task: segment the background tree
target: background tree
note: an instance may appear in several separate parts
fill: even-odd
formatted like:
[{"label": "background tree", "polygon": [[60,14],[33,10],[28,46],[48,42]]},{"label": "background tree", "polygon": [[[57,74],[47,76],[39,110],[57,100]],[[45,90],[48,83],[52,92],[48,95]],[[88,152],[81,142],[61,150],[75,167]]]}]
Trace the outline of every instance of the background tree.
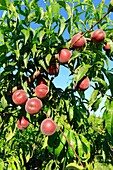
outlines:
[{"label": "background tree", "polygon": [[[0,0],[0,9],[2,12],[2,16],[0,19],[0,76],[0,134],[1,138],[0,147],[0,169],[14,170],[29,169],[47,170],[82,169],[112,169],[113,159],[113,102],[112,98],[113,92],[113,72],[109,65],[110,60],[112,64],[113,52],[113,37],[112,28],[113,22],[111,18],[111,13],[113,9],[112,0],[108,7],[103,0],[95,7],[93,0],[59,1],[49,0],[45,2],[34,0],[17,0],[13,1],[7,0]],[[62,66],[69,69],[71,73],[70,75],[71,81],[69,85],[64,89],[55,87],[54,80],[58,75]],[[89,114],[97,111],[104,98],[105,100],[103,107],[103,116],[100,118]],[[88,101],[86,94],[88,88],[93,89]],[[46,4],[41,8],[40,2]]]}]

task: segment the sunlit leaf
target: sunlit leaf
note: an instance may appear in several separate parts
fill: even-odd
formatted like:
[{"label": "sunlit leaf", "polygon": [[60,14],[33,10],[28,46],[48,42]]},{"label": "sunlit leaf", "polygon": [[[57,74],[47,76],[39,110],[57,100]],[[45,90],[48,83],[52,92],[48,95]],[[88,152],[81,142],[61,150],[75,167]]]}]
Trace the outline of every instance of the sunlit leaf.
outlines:
[{"label": "sunlit leaf", "polygon": [[82,65],[78,66],[78,67],[74,72],[74,79],[76,82],[77,84],[78,82],[78,81],[82,79],[88,71],[89,69],[90,67],[91,69],[91,65],[87,64]]},{"label": "sunlit leaf", "polygon": [[1,101],[2,107],[5,108],[8,106],[8,103],[6,99],[5,100],[5,96],[2,96]]},{"label": "sunlit leaf", "polygon": [[73,163],[71,163],[67,165],[66,168],[68,170],[84,170],[84,168],[83,167],[78,165],[79,164]]},{"label": "sunlit leaf", "polygon": [[54,15],[54,19],[57,21],[59,17],[60,8],[58,3],[56,2],[54,2],[51,4],[52,8],[52,12]]},{"label": "sunlit leaf", "polygon": [[48,67],[50,64],[50,63],[52,56],[53,55],[49,54],[45,57],[45,60]]},{"label": "sunlit leaf", "polygon": [[95,100],[97,97],[99,91],[97,90],[93,90],[93,91],[90,97],[89,102],[89,107],[92,106],[95,101]]},{"label": "sunlit leaf", "polygon": [[0,170],[3,170],[4,168],[4,162],[0,157]]},{"label": "sunlit leaf", "polygon": [[108,99],[106,99],[106,103],[105,104],[106,106],[106,110],[104,112],[105,126],[107,130],[109,133],[109,134],[113,135],[113,101],[111,101]]},{"label": "sunlit leaf", "polygon": [[24,34],[25,38],[25,45],[28,39],[29,39],[30,33],[30,29],[29,28],[27,29],[23,29],[20,31]]},{"label": "sunlit leaf", "polygon": [[[70,145],[68,145],[68,152],[69,152],[69,154],[71,157],[74,157],[74,152],[73,149],[76,150],[76,137],[73,131],[71,130],[68,132],[67,138],[68,138],[69,142],[70,142]],[[73,149],[72,149],[73,146]],[[70,145],[71,145],[71,146]],[[72,146],[72,147],[71,147]]]}]

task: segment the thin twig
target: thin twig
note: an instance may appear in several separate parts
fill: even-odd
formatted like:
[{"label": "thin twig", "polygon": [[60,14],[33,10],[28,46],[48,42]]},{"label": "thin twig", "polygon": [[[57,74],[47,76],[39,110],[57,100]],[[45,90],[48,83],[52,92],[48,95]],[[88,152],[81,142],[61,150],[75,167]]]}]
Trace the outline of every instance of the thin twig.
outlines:
[{"label": "thin twig", "polygon": [[74,154],[77,158],[80,163],[81,166],[83,166],[83,165],[77,153],[76,154],[76,149],[75,151],[74,147],[70,142],[66,136],[60,128],[59,130],[65,138],[68,144],[68,146],[69,144],[72,149],[74,153]]}]

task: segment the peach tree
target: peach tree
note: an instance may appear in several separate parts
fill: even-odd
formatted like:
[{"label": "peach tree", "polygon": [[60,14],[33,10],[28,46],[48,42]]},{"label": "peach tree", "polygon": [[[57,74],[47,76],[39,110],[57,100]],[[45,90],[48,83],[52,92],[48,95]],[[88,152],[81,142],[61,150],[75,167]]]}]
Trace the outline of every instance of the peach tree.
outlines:
[{"label": "peach tree", "polygon": [[[91,0],[69,0],[65,1],[59,0],[55,1],[51,0],[44,1],[40,0],[0,0],[0,138],[0,169],[14,170],[16,169],[20,170],[33,169],[43,170],[88,169],[88,170],[101,168],[108,169],[112,169],[113,159],[113,72],[112,68],[113,62],[113,35],[112,28],[113,22],[112,18],[113,6],[113,0],[108,4],[103,0],[96,4]],[[53,80],[59,77],[62,67],[66,70],[70,71],[69,77],[70,81],[65,89],[57,87]],[[96,116],[96,113],[102,111],[101,117]],[[61,77],[59,81],[63,78]]]}]

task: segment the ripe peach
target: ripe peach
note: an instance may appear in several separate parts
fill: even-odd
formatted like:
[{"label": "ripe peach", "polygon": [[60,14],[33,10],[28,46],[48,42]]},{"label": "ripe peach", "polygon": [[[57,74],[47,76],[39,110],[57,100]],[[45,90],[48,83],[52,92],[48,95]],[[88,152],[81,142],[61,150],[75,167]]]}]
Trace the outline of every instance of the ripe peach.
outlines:
[{"label": "ripe peach", "polygon": [[[86,43],[86,40],[84,36],[81,37],[81,34],[79,33],[73,36],[71,41],[71,46],[72,48],[81,50],[85,46]],[[81,38],[80,37],[81,37]],[[80,39],[79,39],[80,38]],[[78,39],[79,39],[79,40]],[[77,41],[78,40],[78,41]]]},{"label": "ripe peach", "polygon": [[61,64],[69,63],[68,62],[69,60],[72,55],[71,51],[70,51],[67,49],[62,49],[59,54],[58,59]]},{"label": "ripe peach", "polygon": [[48,74],[51,75],[58,75],[59,71],[59,64],[57,63],[51,63],[47,70]]},{"label": "ripe peach", "polygon": [[105,32],[101,29],[98,29],[94,31],[91,35],[91,41],[92,41],[96,44],[98,44],[104,41],[104,40],[106,36]]},{"label": "ripe peach", "polygon": [[74,87],[79,91],[83,91],[86,90],[89,86],[90,85],[90,81],[88,77],[83,77],[78,83],[77,85],[75,81],[74,83]]},{"label": "ripe peach", "polygon": [[104,45],[103,49],[106,51],[110,51],[110,45],[108,43]]},{"label": "ripe peach", "polygon": [[49,136],[55,133],[57,126],[55,122],[50,118],[46,118],[48,119],[43,120],[41,124],[41,128],[40,128],[42,133],[48,136]]},{"label": "ripe peach", "polygon": [[37,98],[32,98],[28,100],[27,101],[25,107],[26,112],[30,113],[31,114],[36,114],[37,113],[42,109],[43,105],[41,100]]},{"label": "ripe peach", "polygon": [[29,120],[23,116],[22,115],[22,119],[21,117],[17,122],[17,125],[18,129],[22,130],[26,129],[29,125]]},{"label": "ripe peach", "polygon": [[48,86],[44,84],[42,84],[38,85],[35,89],[35,92],[36,96],[42,99],[46,97],[49,91],[49,87]]},{"label": "ripe peach", "polygon": [[12,98],[13,102],[17,105],[21,105],[25,104],[28,98],[28,97],[25,91],[21,89],[22,90],[17,90],[13,93]]}]

